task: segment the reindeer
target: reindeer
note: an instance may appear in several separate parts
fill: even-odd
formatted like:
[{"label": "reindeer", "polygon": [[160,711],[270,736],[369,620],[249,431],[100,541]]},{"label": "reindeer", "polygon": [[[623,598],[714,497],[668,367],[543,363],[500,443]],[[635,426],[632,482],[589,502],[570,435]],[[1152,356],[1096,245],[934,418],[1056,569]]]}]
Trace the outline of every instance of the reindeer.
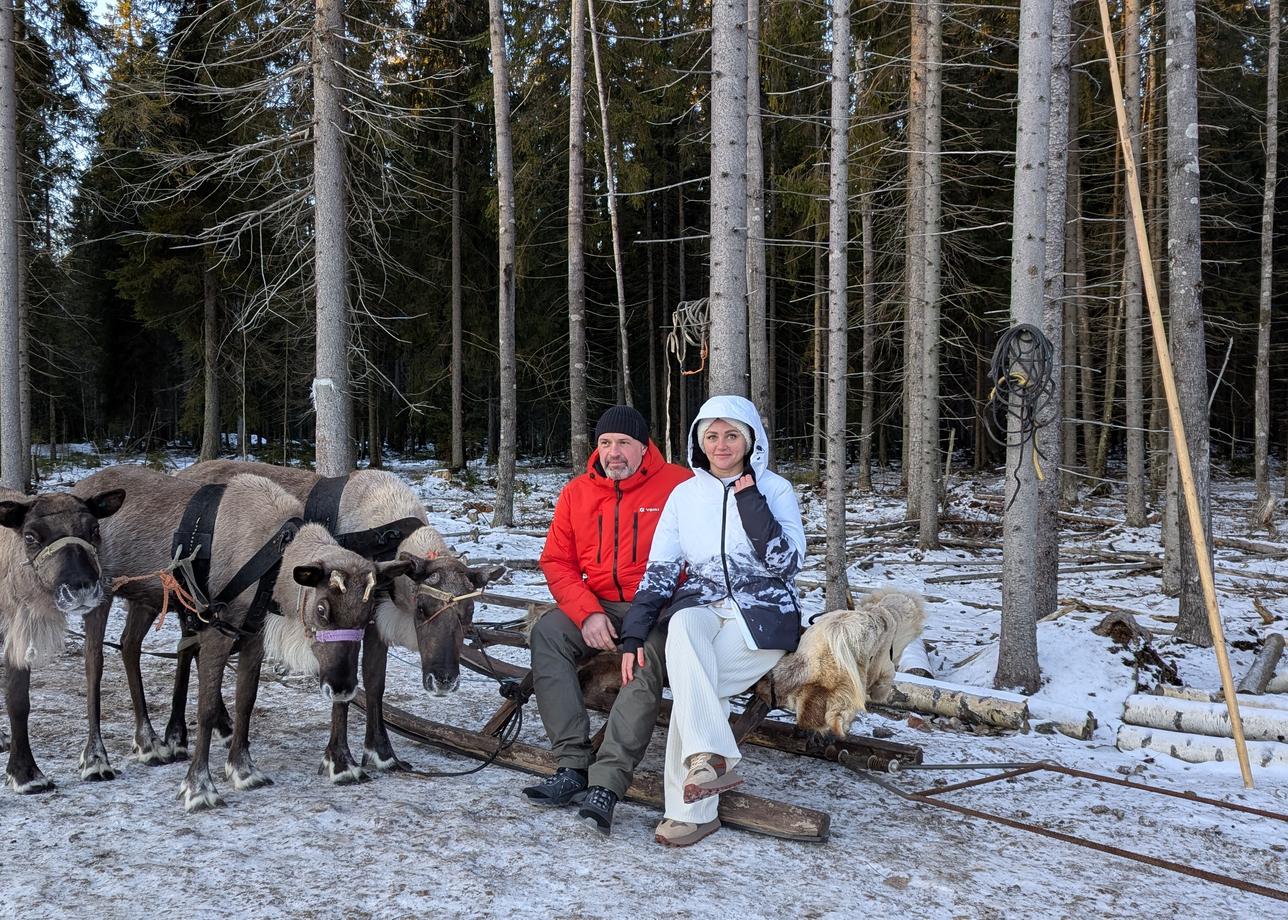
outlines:
[{"label": "reindeer", "polygon": [[[211,588],[232,583],[247,562],[272,540],[281,541],[281,561],[270,595],[288,625],[265,631],[249,620],[258,586],[252,581],[236,595],[208,608],[185,612],[188,633],[197,633],[198,693],[198,729],[195,750],[180,792],[187,812],[222,804],[209,771],[209,748],[221,707],[222,672],[233,650],[238,650],[236,708],[225,774],[238,790],[255,788],[271,781],[253,765],[248,746],[249,729],[266,642],[270,652],[317,674],[327,701],[349,701],[357,691],[358,647],[372,617],[377,587],[411,568],[407,561],[375,564],[339,546],[322,526],[296,524],[303,507],[279,487],[259,476],[234,476],[222,493],[214,523],[207,583]],[[107,484],[123,486],[132,497],[129,512],[116,518],[103,534],[103,567],[130,603],[121,646],[136,712],[135,749],[146,756],[162,746],[148,719],[139,666],[142,637],[166,601],[164,581],[152,576],[171,568],[170,546],[198,486],[136,467],[118,467],[100,471],[77,485],[75,490],[92,490]],[[87,699],[90,715],[90,735],[83,764],[112,776],[98,724],[103,632],[108,604],[104,602],[86,622]],[[172,714],[166,737],[186,749],[186,730],[181,709]],[[273,645],[274,640],[291,644],[291,654]],[[313,654],[304,661],[301,646]]]},{"label": "reindeer", "polygon": [[[11,490],[0,490],[0,631],[5,635],[6,703],[12,736],[6,773],[10,787],[22,794],[45,792],[55,786],[38,768],[29,743],[30,671],[62,650],[67,617],[87,614],[99,605],[104,595],[99,558],[100,522],[118,512],[126,495],[121,489],[111,489],[79,498],[64,494],[42,494],[31,499]],[[6,748],[0,732],[0,751]]]},{"label": "reindeer", "polygon": [[803,634],[797,651],[780,659],[768,678],[778,699],[797,714],[798,727],[843,737],[859,711],[866,711],[867,701],[883,702],[889,699],[897,663],[907,645],[919,635],[927,618],[923,602],[914,594],[882,589],[862,597],[855,610],[832,611],[819,616]]},{"label": "reindeer", "polygon": [[[438,697],[453,691],[459,686],[460,654],[473,617],[473,597],[506,571],[503,566],[469,567],[453,553],[436,529],[429,525],[425,509],[413,491],[397,476],[381,470],[352,471],[345,480],[329,480],[305,470],[229,460],[201,462],[178,473],[178,477],[195,483],[220,483],[240,473],[251,472],[276,482],[332,526],[339,542],[357,536],[361,552],[370,552],[373,545],[366,535],[396,533],[396,540],[377,545],[377,550],[408,560],[413,567],[406,578],[398,578],[376,606],[375,629],[369,631],[363,647],[363,681],[366,693],[366,729],[361,766],[349,758],[333,736],[331,749],[335,759],[330,781],[341,784],[365,780],[364,766],[380,770],[399,770],[408,767],[394,753],[383,716],[383,700],[389,646],[398,646],[420,653],[423,688]],[[416,525],[405,533],[389,530],[394,523],[413,520]],[[347,722],[347,704],[339,703],[333,719]],[[330,485],[332,489],[330,508],[318,496]]]}]

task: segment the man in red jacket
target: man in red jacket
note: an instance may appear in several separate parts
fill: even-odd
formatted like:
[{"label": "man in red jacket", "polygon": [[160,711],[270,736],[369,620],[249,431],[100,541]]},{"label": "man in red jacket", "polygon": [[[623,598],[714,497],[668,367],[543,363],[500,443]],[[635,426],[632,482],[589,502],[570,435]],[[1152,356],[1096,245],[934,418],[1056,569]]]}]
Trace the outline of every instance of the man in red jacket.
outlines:
[{"label": "man in red jacket", "polygon": [[617,405],[603,413],[595,428],[596,450],[588,460],[586,473],[570,481],[559,497],[540,562],[558,609],[549,612],[533,627],[529,642],[538,708],[559,766],[554,777],[522,790],[535,803],[558,806],[580,801],[580,815],[608,834],[614,805],[626,790],[652,736],[664,678],[665,627],[653,630],[644,646],[650,666],[620,692],[610,714],[602,744],[592,766],[588,718],[577,675],[578,666],[600,651],[616,651],[616,640],[647,563],[654,532],[670,490],[691,476],[691,470],[666,462],[649,436],[647,423],[637,410]]}]

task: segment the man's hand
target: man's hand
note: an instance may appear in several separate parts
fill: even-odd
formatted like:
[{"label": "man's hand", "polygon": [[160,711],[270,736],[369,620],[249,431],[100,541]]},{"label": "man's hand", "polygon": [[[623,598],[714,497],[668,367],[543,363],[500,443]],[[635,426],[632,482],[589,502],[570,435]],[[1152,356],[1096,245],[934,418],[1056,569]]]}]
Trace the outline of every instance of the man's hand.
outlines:
[{"label": "man's hand", "polygon": [[586,644],[592,648],[605,651],[614,651],[616,647],[615,641],[618,635],[609,617],[603,612],[591,614],[583,622],[581,628],[581,635]]},{"label": "man's hand", "polygon": [[624,653],[622,659],[621,670],[622,682],[623,686],[631,682],[634,676],[634,669],[637,662],[640,668],[644,668],[646,665],[643,647],[635,653]]},{"label": "man's hand", "polygon": [[755,480],[753,475],[749,473],[738,478],[733,484],[733,491],[735,494],[740,492],[755,485]]}]

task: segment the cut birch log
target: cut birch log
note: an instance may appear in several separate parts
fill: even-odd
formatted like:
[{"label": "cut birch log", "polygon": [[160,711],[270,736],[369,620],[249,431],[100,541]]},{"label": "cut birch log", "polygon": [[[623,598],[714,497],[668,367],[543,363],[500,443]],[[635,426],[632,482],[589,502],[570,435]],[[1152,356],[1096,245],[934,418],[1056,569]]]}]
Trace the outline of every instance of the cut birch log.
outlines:
[{"label": "cut birch log", "polygon": [[[1223,703],[1223,693],[1219,690],[1208,690],[1197,688],[1160,685],[1152,691],[1153,695],[1175,699],[1211,703]],[[1236,694],[1236,699],[1241,709],[1247,707],[1288,711],[1288,699],[1282,699],[1272,693],[1260,695]]]},{"label": "cut birch log", "polygon": [[[1125,700],[1123,721],[1131,725],[1219,737],[1232,737],[1229,713],[1223,703],[1218,703],[1173,699],[1147,694],[1134,694]],[[1245,737],[1250,740],[1285,742],[1288,738],[1288,712],[1262,707],[1250,707],[1241,717]]]},{"label": "cut birch log", "polygon": [[1061,733],[1079,740],[1090,739],[1097,725],[1092,713],[1046,700],[1003,691],[954,684],[900,672],[896,676],[892,698],[883,705],[900,710],[954,717],[966,724],[983,725],[1023,732],[1048,724]]},{"label": "cut birch log", "polygon": [[906,646],[900,659],[898,670],[915,676],[933,679],[934,674],[923,639],[917,638]]},{"label": "cut birch log", "polygon": [[[1123,751],[1150,750],[1191,763],[1218,762],[1237,762],[1237,755],[1233,740],[1229,738],[1185,734],[1166,730],[1123,724],[1117,733],[1117,748]],[[1260,766],[1288,765],[1288,745],[1263,741],[1248,741],[1247,746],[1249,759]]]},{"label": "cut birch log", "polygon": [[1284,670],[1271,679],[1266,689],[1266,693],[1288,693],[1288,670]]},{"label": "cut birch log", "polygon": [[1258,695],[1266,692],[1266,688],[1275,674],[1275,669],[1283,655],[1285,643],[1284,635],[1272,632],[1265,640],[1251,667],[1238,686],[1237,693]]}]

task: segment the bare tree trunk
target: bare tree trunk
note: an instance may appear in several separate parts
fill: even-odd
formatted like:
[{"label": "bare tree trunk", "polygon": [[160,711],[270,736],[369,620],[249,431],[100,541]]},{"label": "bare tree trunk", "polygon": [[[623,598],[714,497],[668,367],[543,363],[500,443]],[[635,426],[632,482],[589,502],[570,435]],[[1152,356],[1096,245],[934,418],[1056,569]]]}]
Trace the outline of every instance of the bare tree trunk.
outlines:
[{"label": "bare tree trunk", "polygon": [[[452,145],[451,244],[451,443],[450,467],[453,471],[465,468],[463,425],[463,368],[462,317],[463,283],[461,265],[461,223],[462,201],[460,133],[459,121],[454,119],[451,127]],[[462,106],[458,113],[464,115],[465,110]]]},{"label": "bare tree trunk", "polygon": [[1044,477],[1038,484],[1036,603],[1037,616],[1042,617],[1056,611],[1058,590],[1060,473],[1057,466],[1061,453],[1062,416],[1062,368],[1065,286],[1065,221],[1067,197],[1072,28],[1070,0],[1054,0],[1052,12],[1050,105],[1048,146],[1045,259],[1042,328],[1053,349],[1051,386],[1054,395],[1049,405],[1049,413],[1036,437],[1041,462],[1047,467]]},{"label": "bare tree trunk", "polygon": [[918,415],[921,406],[922,364],[921,312],[924,302],[925,243],[926,101],[926,0],[916,0],[911,6],[908,124],[908,164],[905,248],[904,399],[902,410],[902,477],[906,486],[906,517],[920,520],[921,486],[922,427]]},{"label": "bare tree trunk", "polygon": [[20,211],[14,30],[14,10],[10,0],[0,0],[0,486],[23,491],[25,486],[24,457],[21,428],[20,315],[20,295],[18,226]]},{"label": "bare tree trunk", "polygon": [[659,416],[659,407],[657,369],[658,334],[660,327],[657,317],[657,310],[655,282],[655,246],[651,244],[654,236],[654,207],[651,203],[645,206],[646,218],[646,235],[649,241],[646,260],[646,330],[645,341],[647,345],[648,401],[650,423],[656,427]]},{"label": "bare tree trunk", "polygon": [[589,22],[601,120],[601,131],[614,264],[618,309],[618,327],[619,365],[618,384],[621,403],[633,407],[627,326],[627,314],[624,275],[624,268],[618,212],[616,171],[612,159],[612,146],[608,110],[608,99],[601,64],[597,28],[594,11],[594,0],[588,0]]},{"label": "bare tree trunk", "polygon": [[[823,239],[819,238],[814,250],[814,276],[813,355],[811,375],[813,401],[810,427],[812,444],[811,459],[811,469],[815,476],[819,475],[822,469],[825,447],[826,373],[826,350],[825,346],[826,326],[825,282],[823,273],[824,259]],[[824,230],[820,219],[816,235],[820,235]]]},{"label": "bare tree trunk", "polygon": [[1124,303],[1120,297],[1114,296],[1108,317],[1109,323],[1109,341],[1104,365],[1105,369],[1105,378],[1100,425],[1094,460],[1091,473],[1094,478],[1103,480],[1107,471],[1107,456],[1116,400],[1116,396],[1122,338],[1122,326],[1124,315]]},{"label": "bare tree trunk", "polygon": [[368,461],[368,468],[375,469],[383,469],[383,437],[381,431],[379,417],[379,405],[381,392],[378,376],[373,374],[368,386],[367,401],[367,429],[369,450]]},{"label": "bare tree trunk", "polygon": [[1268,464],[1270,421],[1269,355],[1272,312],[1273,250],[1274,217],[1277,179],[1277,148],[1279,45],[1280,35],[1279,0],[1270,0],[1265,143],[1266,147],[1266,162],[1261,227],[1261,268],[1259,314],[1255,379],[1255,421],[1254,444],[1256,491],[1256,508],[1253,519],[1269,518],[1269,510],[1272,506]]},{"label": "bare tree trunk", "polygon": [[875,252],[870,181],[865,178],[860,201],[860,213],[863,260],[862,300],[863,306],[862,375],[862,400],[859,451],[859,480],[858,487],[861,492],[871,492],[873,487],[871,470],[875,392],[875,343],[876,329]]},{"label": "bare tree trunk", "polygon": [[496,132],[496,163],[498,187],[498,345],[500,394],[497,487],[493,526],[512,526],[517,444],[517,390],[515,344],[515,290],[516,234],[514,179],[510,121],[509,83],[505,52],[505,22],[502,8],[504,0],[489,0],[490,38]]},{"label": "bare tree trunk", "polygon": [[568,299],[570,426],[570,464],[575,472],[590,454],[588,432],[586,382],[587,351],[585,321],[584,189],[585,89],[585,34],[586,0],[572,0],[571,13],[569,125],[568,234]]},{"label": "bare tree trunk", "polygon": [[30,254],[26,229],[21,224],[18,228],[18,254],[19,344],[19,388],[21,405],[20,440],[23,450],[22,481],[34,487],[36,479],[33,475],[31,427],[32,403],[30,353],[30,287],[28,281],[28,268],[30,264]]},{"label": "bare tree trunk", "polygon": [[940,237],[942,168],[940,155],[942,126],[942,0],[924,0],[925,112],[923,124],[925,145],[923,177],[924,187],[921,249],[924,261],[920,282],[922,301],[920,308],[920,380],[918,406],[921,451],[918,483],[921,493],[919,512],[919,546],[924,549],[938,546],[940,469],[939,440],[939,368],[941,241]]},{"label": "bare tree trunk", "polygon": [[829,610],[849,608],[848,597],[845,490],[848,375],[848,252],[849,242],[848,173],[848,139],[850,96],[850,23],[849,0],[832,0],[831,124],[829,210],[829,273],[826,504],[827,533],[825,607]]},{"label": "bare tree trunk", "polygon": [[709,393],[746,395],[748,386],[746,275],[747,163],[747,0],[713,0],[712,17],[711,147],[710,196],[710,274]]},{"label": "bare tree trunk", "polygon": [[[1145,490],[1145,442],[1144,433],[1142,338],[1142,282],[1140,256],[1132,226],[1133,216],[1130,208],[1124,208],[1124,232],[1125,368],[1126,399],[1125,410],[1126,438],[1126,524],[1140,528],[1146,524]],[[1124,0],[1124,102],[1133,157],[1136,163],[1141,162],[1141,99],[1140,0]]]},{"label": "bare tree trunk", "polygon": [[750,397],[763,418],[768,418],[770,410],[769,383],[769,355],[766,324],[766,269],[764,161],[760,100],[760,0],[747,0],[747,194],[747,264],[748,340],[750,379]]},{"label": "bare tree trunk", "polygon": [[[1164,108],[1159,103],[1158,59],[1159,53],[1157,47],[1151,47],[1148,80],[1150,104],[1149,138],[1151,151],[1149,170],[1150,196],[1150,239],[1160,241],[1164,239],[1165,158],[1162,151],[1164,120],[1161,114]],[[1166,399],[1162,392],[1161,373],[1157,353],[1151,343],[1151,376],[1152,404],[1150,420],[1151,438],[1151,453],[1150,468],[1151,490],[1157,495],[1166,489],[1169,446]],[[1152,247],[1151,253],[1157,286],[1161,297],[1166,289],[1166,247],[1160,243]],[[1151,22],[1157,22],[1156,3],[1151,0]],[[1155,37],[1153,45],[1159,44]]]},{"label": "bare tree trunk", "polygon": [[[1050,127],[1049,104],[1052,58],[1052,0],[1020,0],[1017,128],[1011,281],[1011,317],[1013,322],[1041,326],[1043,322],[1045,249],[1047,206],[1047,165]],[[1003,533],[1003,572],[1001,632],[995,686],[1035,691],[1040,683],[1036,629],[1040,591],[1036,581],[1038,547],[1041,541],[1036,473],[1030,455],[1031,444],[1022,444],[1014,407],[1008,436],[1006,494]]]},{"label": "bare tree trunk", "polygon": [[1183,641],[1210,647],[1212,640],[1191,539],[1191,528],[1201,528],[1210,538],[1211,526],[1208,394],[1201,274],[1199,126],[1198,111],[1197,44],[1194,0],[1168,0],[1166,11],[1167,54],[1166,69],[1168,127],[1168,195],[1169,311],[1172,358],[1176,371],[1178,397],[1202,520],[1190,522],[1182,512],[1177,515],[1180,527],[1181,591],[1176,636]]},{"label": "bare tree trunk", "polygon": [[218,279],[213,252],[207,250],[203,272],[203,356],[204,404],[202,438],[199,459],[203,461],[216,459],[220,447],[221,413],[218,373],[219,366]]},{"label": "bare tree trunk", "polygon": [[[1077,466],[1078,416],[1077,394],[1079,361],[1078,356],[1076,322],[1081,310],[1085,309],[1084,300],[1085,275],[1081,270],[1081,175],[1079,133],[1080,119],[1077,74],[1070,66],[1066,197],[1064,239],[1064,265],[1067,276],[1063,331],[1062,405],[1062,430],[1064,435],[1062,483],[1062,498],[1067,504],[1076,501],[1078,493],[1077,480],[1074,471]],[[1071,48],[1070,61],[1072,66],[1074,53]],[[1088,376],[1089,369],[1083,369],[1084,376]],[[1070,29],[1077,28],[1071,21]]]},{"label": "bare tree trunk", "polygon": [[349,368],[348,245],[343,61],[344,53],[344,0],[316,0],[316,19],[313,38],[315,251],[314,264],[316,291],[316,361],[312,395],[316,413],[316,469],[324,476],[344,475],[354,467],[354,440]]}]

